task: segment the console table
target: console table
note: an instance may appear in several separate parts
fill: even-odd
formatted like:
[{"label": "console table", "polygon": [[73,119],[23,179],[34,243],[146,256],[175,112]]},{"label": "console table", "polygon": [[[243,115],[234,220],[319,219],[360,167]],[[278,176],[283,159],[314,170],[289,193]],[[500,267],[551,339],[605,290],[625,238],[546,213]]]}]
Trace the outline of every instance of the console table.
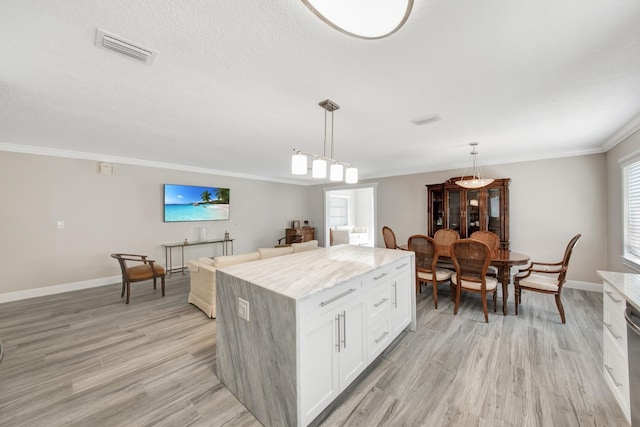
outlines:
[{"label": "console table", "polygon": [[[180,248],[181,254],[181,269],[183,276],[185,271],[184,252],[184,247],[213,244],[221,244],[222,246],[223,255],[233,254],[233,243],[234,239],[215,239],[211,240],[188,242],[165,243],[161,245],[165,248],[165,254],[167,262],[167,275],[169,278],[173,269],[172,264],[172,248]],[[230,252],[228,251],[230,246]]]}]

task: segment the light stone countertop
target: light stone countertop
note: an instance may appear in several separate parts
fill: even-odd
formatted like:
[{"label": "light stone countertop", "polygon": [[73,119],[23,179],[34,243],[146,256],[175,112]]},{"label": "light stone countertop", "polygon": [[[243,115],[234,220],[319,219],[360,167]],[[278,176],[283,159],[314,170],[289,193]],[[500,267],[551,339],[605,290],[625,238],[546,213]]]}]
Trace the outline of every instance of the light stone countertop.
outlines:
[{"label": "light stone countertop", "polygon": [[603,271],[598,270],[597,273],[600,277],[610,284],[619,291],[626,300],[634,306],[634,308],[640,311],[640,274],[634,274],[617,272]]},{"label": "light stone countertop", "polygon": [[220,270],[241,279],[296,300],[301,300],[315,293],[346,281],[398,260],[414,256],[413,252],[408,251],[356,246],[345,244],[261,260],[244,263],[222,268]]}]

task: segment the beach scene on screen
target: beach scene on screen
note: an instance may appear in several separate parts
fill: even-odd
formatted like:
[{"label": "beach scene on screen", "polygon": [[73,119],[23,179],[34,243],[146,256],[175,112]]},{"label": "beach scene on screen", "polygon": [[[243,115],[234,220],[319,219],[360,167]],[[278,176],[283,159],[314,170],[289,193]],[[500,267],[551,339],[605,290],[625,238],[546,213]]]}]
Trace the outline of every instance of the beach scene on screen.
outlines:
[{"label": "beach scene on screen", "polygon": [[229,189],[227,188],[165,184],[164,189],[164,222],[171,222],[200,221],[223,220],[229,220]]}]

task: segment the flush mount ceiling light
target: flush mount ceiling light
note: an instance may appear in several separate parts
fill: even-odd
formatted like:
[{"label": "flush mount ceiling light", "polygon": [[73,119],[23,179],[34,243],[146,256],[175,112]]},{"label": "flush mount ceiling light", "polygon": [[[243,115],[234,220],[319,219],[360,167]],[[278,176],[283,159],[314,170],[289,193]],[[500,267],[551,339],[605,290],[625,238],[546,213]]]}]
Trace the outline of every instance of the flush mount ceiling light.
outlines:
[{"label": "flush mount ceiling light", "polygon": [[[329,179],[332,181],[342,181],[344,176],[346,184],[354,184],[358,182],[358,170],[349,163],[339,161],[334,158],[334,148],[333,125],[334,121],[333,112],[340,108],[335,102],[328,99],[318,103],[325,110],[324,137],[323,155],[309,153],[294,149],[294,153],[292,157],[292,174],[297,175],[306,175],[307,171],[308,157],[312,158],[312,177],[323,179],[327,177],[327,163],[331,165],[329,171],[330,172]],[[327,116],[330,111],[331,115],[331,128],[330,157],[326,157],[327,147]],[[346,166],[346,171],[343,167]]]},{"label": "flush mount ceiling light", "polygon": [[334,28],[348,35],[365,39],[376,39],[388,36],[400,29],[407,20],[413,7],[413,0],[302,0],[309,9],[321,19]]},{"label": "flush mount ceiling light", "polygon": [[466,173],[468,168],[468,166],[464,171],[462,179],[455,182],[458,185],[464,188],[471,189],[475,189],[483,187],[492,183],[495,180],[491,178],[483,178],[480,168],[477,165],[476,157],[478,153],[475,148],[480,144],[477,142],[472,142],[468,144],[472,147],[471,155],[473,172],[474,176],[467,177]]}]

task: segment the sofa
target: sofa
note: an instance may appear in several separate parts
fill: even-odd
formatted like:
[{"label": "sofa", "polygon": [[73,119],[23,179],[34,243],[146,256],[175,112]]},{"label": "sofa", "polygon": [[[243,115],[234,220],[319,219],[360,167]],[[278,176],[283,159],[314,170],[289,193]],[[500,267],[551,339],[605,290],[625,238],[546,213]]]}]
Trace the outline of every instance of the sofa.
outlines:
[{"label": "sofa", "polygon": [[318,240],[312,240],[306,242],[294,243],[287,247],[261,248],[254,252],[235,255],[219,256],[212,259],[204,257],[188,261],[187,264],[190,274],[190,292],[188,298],[188,302],[194,305],[203,311],[209,318],[216,318],[216,269],[247,262],[270,258],[278,256],[283,256],[294,253],[316,249],[318,246]]}]

